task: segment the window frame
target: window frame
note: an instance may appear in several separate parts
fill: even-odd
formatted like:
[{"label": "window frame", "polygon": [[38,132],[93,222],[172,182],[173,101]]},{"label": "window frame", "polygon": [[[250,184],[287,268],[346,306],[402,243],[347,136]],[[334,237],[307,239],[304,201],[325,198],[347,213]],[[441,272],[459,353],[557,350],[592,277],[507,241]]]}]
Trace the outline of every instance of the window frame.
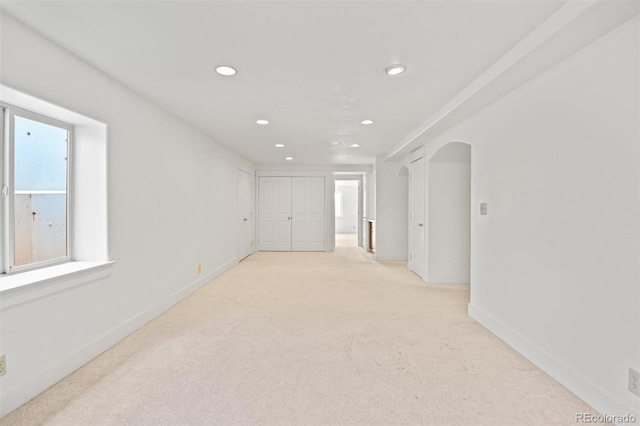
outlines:
[{"label": "window frame", "polygon": [[[2,224],[0,232],[2,236],[2,242],[0,249],[0,276],[5,276],[21,272],[53,266],[73,261],[74,206],[74,135],[75,125],[5,103],[0,102],[0,108],[2,112],[2,136],[0,142],[0,165],[2,169],[1,186],[5,192],[2,196]],[[48,260],[21,265],[15,265],[15,187],[14,183],[15,119],[16,115],[26,119],[65,129],[68,133],[67,149],[66,222],[66,256]]]}]

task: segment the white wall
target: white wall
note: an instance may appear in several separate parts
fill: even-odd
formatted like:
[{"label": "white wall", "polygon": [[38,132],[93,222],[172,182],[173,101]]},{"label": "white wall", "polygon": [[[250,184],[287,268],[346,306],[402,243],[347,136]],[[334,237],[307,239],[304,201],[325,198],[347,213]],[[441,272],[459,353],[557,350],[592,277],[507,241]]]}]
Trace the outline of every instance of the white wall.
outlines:
[{"label": "white wall", "polygon": [[[470,163],[454,157],[450,159],[439,160],[435,157],[428,165],[428,246],[427,281],[431,283],[469,283],[470,274]],[[442,147],[436,156],[451,148],[455,144],[449,144]]]},{"label": "white wall", "polygon": [[[0,352],[7,355],[8,374],[0,379],[0,414],[5,414],[34,396],[235,263],[237,250],[229,248],[229,241],[236,241],[236,171],[238,162],[246,163],[230,151],[76,58],[5,15],[1,22],[2,38],[1,83],[108,124],[108,200],[110,257],[116,262],[109,277],[6,308],[1,311]],[[197,274],[197,263],[202,263],[202,275]]]},{"label": "white wall", "polygon": [[396,162],[387,162],[380,158],[376,158],[375,208],[376,222],[375,234],[375,258],[380,261],[406,261],[408,257],[408,175],[399,175],[403,164]]},{"label": "white wall", "polygon": [[343,213],[343,217],[336,217],[335,224],[336,233],[354,234],[358,234],[358,181],[342,181],[336,180],[335,187],[335,193],[342,193]]},{"label": "white wall", "polygon": [[[628,367],[640,370],[640,235],[639,74],[639,22],[637,17],[425,146],[431,154],[448,141],[466,141],[472,144],[472,249],[470,314],[598,410],[611,415],[631,413],[640,418],[640,399],[627,390]],[[488,216],[479,216],[479,202],[488,202]]]}]

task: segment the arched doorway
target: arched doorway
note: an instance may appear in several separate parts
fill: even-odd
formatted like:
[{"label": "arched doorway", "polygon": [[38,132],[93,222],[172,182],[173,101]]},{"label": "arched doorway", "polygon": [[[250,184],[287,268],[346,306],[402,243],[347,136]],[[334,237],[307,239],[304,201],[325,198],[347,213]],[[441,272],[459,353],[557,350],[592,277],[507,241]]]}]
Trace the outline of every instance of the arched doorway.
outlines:
[{"label": "arched doorway", "polygon": [[428,222],[427,241],[427,281],[431,283],[470,283],[471,189],[471,145],[461,142],[450,142],[438,149],[428,162],[427,179],[427,212]]}]

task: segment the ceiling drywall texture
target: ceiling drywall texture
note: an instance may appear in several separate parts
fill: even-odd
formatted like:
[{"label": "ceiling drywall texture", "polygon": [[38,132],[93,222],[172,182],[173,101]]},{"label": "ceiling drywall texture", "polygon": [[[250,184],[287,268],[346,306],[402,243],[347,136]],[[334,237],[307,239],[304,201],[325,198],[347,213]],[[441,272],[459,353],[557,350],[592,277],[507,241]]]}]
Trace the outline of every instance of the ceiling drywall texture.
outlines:
[{"label": "ceiling drywall texture", "polygon": [[[4,11],[134,90],[172,112],[221,143],[225,144],[257,164],[285,164],[284,156],[292,156],[294,164],[370,164],[376,156],[385,155],[400,144],[446,104],[566,3],[562,1],[526,1],[329,2],[226,2],[222,1],[176,2],[123,1],[119,2],[1,2]],[[219,77],[213,69],[222,63],[238,68],[237,76]],[[392,63],[403,63],[408,71],[398,76],[388,77],[383,70]],[[366,117],[376,121],[367,127],[359,123]],[[261,127],[254,122],[262,117],[271,123]],[[285,144],[285,148],[274,148],[275,143]]]}]

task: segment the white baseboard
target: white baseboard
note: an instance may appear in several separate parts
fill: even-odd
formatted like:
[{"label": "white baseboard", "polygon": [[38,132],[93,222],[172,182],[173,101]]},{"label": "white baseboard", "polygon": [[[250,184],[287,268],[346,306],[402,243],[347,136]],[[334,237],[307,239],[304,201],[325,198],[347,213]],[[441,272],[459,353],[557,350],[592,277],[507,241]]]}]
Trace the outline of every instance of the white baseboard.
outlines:
[{"label": "white baseboard", "polygon": [[429,283],[441,283],[448,284],[446,283],[463,284],[468,284],[470,281],[470,274],[428,274],[427,281]]},{"label": "white baseboard", "polygon": [[19,407],[113,346],[135,331],[160,315],[185,298],[237,264],[237,259],[223,265],[211,272],[203,275],[195,281],[174,293],[159,303],[144,311],[108,332],[71,352],[56,363],[36,373],[20,384],[9,390],[4,394],[0,395],[0,418]]},{"label": "white baseboard", "polygon": [[593,383],[566,364],[531,342],[480,308],[470,303],[468,307],[468,315],[482,325],[550,376],[572,392],[601,414],[609,416],[623,416],[628,415],[640,420],[640,413],[617,399],[608,392]]}]

